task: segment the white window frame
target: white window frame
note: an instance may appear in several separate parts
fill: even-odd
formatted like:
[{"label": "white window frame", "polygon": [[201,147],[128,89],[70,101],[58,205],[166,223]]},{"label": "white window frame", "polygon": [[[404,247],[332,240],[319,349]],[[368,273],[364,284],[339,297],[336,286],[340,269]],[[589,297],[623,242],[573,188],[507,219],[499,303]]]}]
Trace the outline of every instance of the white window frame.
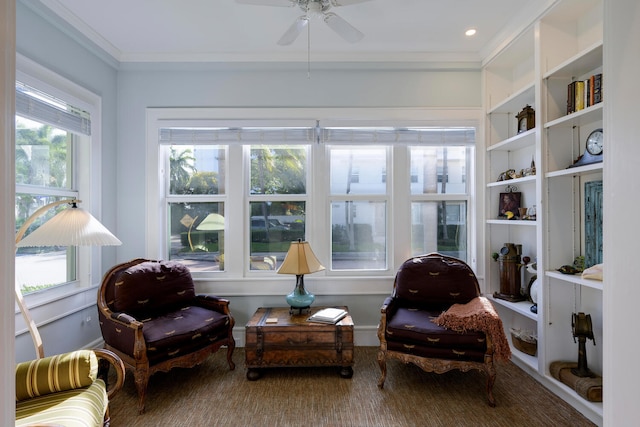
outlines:
[{"label": "white window frame", "polygon": [[[301,122],[319,123],[324,126],[367,127],[385,126],[394,127],[436,127],[459,126],[476,128],[476,136],[482,135],[477,126],[483,121],[481,108],[461,109],[412,108],[157,108],[146,109],[147,140],[146,155],[147,162],[146,199],[147,210],[146,251],[148,258],[160,259],[165,256],[166,228],[166,210],[163,203],[164,165],[159,155],[158,136],[160,128],[192,126],[221,126],[230,121],[247,126],[254,126],[261,121],[266,125],[299,126]],[[405,162],[406,180],[394,179],[390,184],[389,204],[405,202],[408,209],[396,211],[392,219],[388,213],[388,268],[384,271],[320,271],[305,279],[322,285],[313,293],[334,295],[355,294],[388,294],[392,280],[399,265],[411,256],[411,247],[405,243],[411,240],[411,227],[399,227],[395,224],[410,224],[410,206],[411,199],[409,185],[408,150],[406,145],[392,146],[392,164],[387,172],[388,177],[393,174],[394,163]],[[225,271],[194,278],[205,289],[225,295],[284,295],[291,290],[293,282],[290,278],[273,274],[253,274],[245,269],[243,260],[234,260],[233,253],[248,254],[246,234],[248,230],[248,202],[243,180],[229,180],[227,187],[226,214],[231,206],[246,206],[241,214],[228,215],[225,243]],[[329,195],[329,178],[325,175],[325,179],[312,179],[307,182],[308,212],[306,235],[318,257],[323,261],[330,256],[330,239],[321,236],[327,231],[317,225],[330,223],[330,206],[327,202]],[[474,198],[474,183],[480,179],[475,169],[466,171],[469,181],[469,240],[468,249],[470,266],[475,267],[477,245],[477,215],[483,208]],[[327,162],[325,146],[313,143],[309,173],[314,178],[314,169],[326,170]],[[237,150],[229,148],[228,161],[230,165],[242,165],[242,173],[247,176],[242,150],[239,145]],[[472,165],[475,159],[468,159]]]},{"label": "white window frame", "polygon": [[[74,160],[74,171],[78,198],[82,201],[81,206],[89,212],[100,221],[101,203],[101,161],[100,157],[101,149],[101,97],[85,89],[29,59],[17,53],[16,58],[16,80],[62,100],[89,113],[92,120],[91,136],[76,136],[79,140],[75,143]],[[97,287],[102,276],[101,259],[101,252],[99,247],[77,247],[77,273],[76,280],[26,295],[25,300],[30,307],[47,303],[68,295],[85,291],[91,287]]]}]

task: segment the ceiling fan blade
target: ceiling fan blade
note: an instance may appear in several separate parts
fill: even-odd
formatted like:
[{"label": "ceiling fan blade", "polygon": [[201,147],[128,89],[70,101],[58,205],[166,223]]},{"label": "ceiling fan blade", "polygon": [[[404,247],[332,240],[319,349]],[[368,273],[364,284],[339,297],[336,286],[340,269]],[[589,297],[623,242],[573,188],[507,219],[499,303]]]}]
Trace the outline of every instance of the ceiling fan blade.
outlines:
[{"label": "ceiling fan blade", "polygon": [[330,0],[331,5],[335,7],[343,6],[360,3],[367,2],[373,0]]},{"label": "ceiling fan blade", "polygon": [[295,41],[296,39],[308,24],[309,22],[308,18],[304,15],[297,18],[296,20],[290,27],[282,36],[278,41],[277,44],[282,46],[289,45]]},{"label": "ceiling fan blade", "polygon": [[242,4],[259,5],[270,6],[291,7],[297,5],[297,0],[236,0],[237,3]]},{"label": "ceiling fan blade", "polygon": [[362,33],[342,18],[334,13],[329,12],[325,14],[324,18],[324,22],[332,29],[338,34],[346,40],[351,43],[355,43],[361,40],[365,35]]}]

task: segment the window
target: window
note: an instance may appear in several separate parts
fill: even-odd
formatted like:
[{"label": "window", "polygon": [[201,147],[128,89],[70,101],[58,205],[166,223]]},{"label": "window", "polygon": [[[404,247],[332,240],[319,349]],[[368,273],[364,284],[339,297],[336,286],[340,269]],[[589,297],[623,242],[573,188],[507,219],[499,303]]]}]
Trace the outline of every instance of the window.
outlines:
[{"label": "window", "polygon": [[244,152],[248,154],[250,177],[248,184],[249,193],[250,253],[250,264],[250,270],[275,269],[282,263],[292,241],[305,240],[307,179],[309,145],[252,145]]},{"label": "window", "polygon": [[[291,242],[305,237],[308,168],[312,128],[250,127],[189,127],[164,127],[159,129],[160,155],[169,174],[163,191],[167,207],[166,220],[168,231],[164,251],[169,259],[178,260],[188,265],[193,273],[226,272],[228,264],[225,260],[226,248],[245,238],[247,254],[239,257],[236,248],[231,256],[236,260],[240,258],[248,271],[275,270],[283,261]],[[244,229],[241,233],[233,232],[234,241],[225,241],[228,224],[243,218]],[[232,168],[227,165],[230,155],[239,160]],[[226,189],[236,184],[234,193]]]},{"label": "window", "polygon": [[[31,78],[20,71],[17,76],[24,79],[16,82],[15,152],[16,192],[15,210],[16,214],[16,232],[35,211],[51,202],[67,199],[82,199],[83,190],[89,186],[86,170],[81,165],[88,164],[91,140],[91,115],[86,109],[87,105],[73,96]],[[42,290],[77,281],[87,284],[90,270],[90,250],[71,247],[27,247],[16,250],[16,282],[24,294]],[[27,229],[26,235],[54,216],[60,209],[52,208]],[[88,197],[83,200],[89,203]]]},{"label": "window", "polygon": [[428,147],[410,146],[410,159],[412,175],[411,184],[411,225],[412,254],[416,255],[435,251],[467,261],[467,214],[469,190],[467,184],[466,173],[470,156],[470,148],[466,146],[447,145]]},{"label": "window", "polygon": [[193,271],[212,271],[224,269],[224,249],[226,185],[226,169],[227,147],[220,145],[201,144],[203,145],[169,145],[165,151],[167,166],[169,172],[167,202],[168,240],[167,238],[168,259],[179,261],[187,265]]},{"label": "window", "polygon": [[179,113],[165,120],[162,111],[154,111],[149,122],[149,135],[158,135],[158,139],[148,141],[158,154],[160,176],[157,180],[161,206],[167,206],[158,216],[166,232],[150,233],[150,248],[158,240],[159,256],[182,260],[195,267],[195,278],[205,280],[221,273],[234,280],[249,277],[265,281],[224,281],[225,290],[241,286],[248,292],[260,283],[270,291],[276,290],[273,278],[292,241],[309,240],[326,270],[313,278],[363,275],[384,277],[395,273],[396,251],[414,254],[437,251],[468,260],[469,256],[471,205],[470,188],[475,128],[323,127],[320,120],[301,126],[294,125],[303,119],[209,119],[205,116],[189,117],[190,111],[179,109]]},{"label": "window", "polygon": [[[389,148],[372,145],[366,146],[353,146],[329,145],[330,171],[331,239],[331,270],[385,270],[387,266],[387,220],[388,188],[386,178],[382,183],[379,176],[386,176],[387,165],[389,161]],[[354,175],[358,177],[357,181],[353,179]]]}]

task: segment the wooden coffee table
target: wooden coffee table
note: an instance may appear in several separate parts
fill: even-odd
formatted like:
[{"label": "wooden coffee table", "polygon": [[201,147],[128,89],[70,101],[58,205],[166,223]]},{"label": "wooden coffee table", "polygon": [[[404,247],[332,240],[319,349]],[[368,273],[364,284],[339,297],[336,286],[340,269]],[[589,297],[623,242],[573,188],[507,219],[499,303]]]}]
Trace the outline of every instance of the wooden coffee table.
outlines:
[{"label": "wooden coffee table", "polygon": [[[326,324],[307,322],[307,318],[314,313],[326,307],[312,307],[310,313],[289,315],[289,307],[264,307],[258,309],[246,325],[245,353],[246,357],[247,379],[256,380],[261,376],[263,368],[284,367],[320,367],[335,366],[340,368],[340,375],[344,378],[351,378],[353,374],[353,320],[349,314],[336,324]],[[348,307],[339,307],[347,311]]]}]

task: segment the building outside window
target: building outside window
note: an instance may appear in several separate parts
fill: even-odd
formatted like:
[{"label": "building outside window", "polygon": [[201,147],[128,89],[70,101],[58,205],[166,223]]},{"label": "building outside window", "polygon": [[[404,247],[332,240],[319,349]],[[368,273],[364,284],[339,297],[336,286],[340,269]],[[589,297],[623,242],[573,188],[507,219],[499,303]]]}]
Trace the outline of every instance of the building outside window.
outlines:
[{"label": "building outside window", "polygon": [[[331,270],[386,270],[388,265],[387,250],[387,214],[390,182],[386,178],[382,183],[380,177],[385,175],[388,167],[390,148],[386,146],[358,146],[328,145],[330,164],[330,187],[329,202],[331,206]],[[358,179],[354,180],[355,175]]]}]

